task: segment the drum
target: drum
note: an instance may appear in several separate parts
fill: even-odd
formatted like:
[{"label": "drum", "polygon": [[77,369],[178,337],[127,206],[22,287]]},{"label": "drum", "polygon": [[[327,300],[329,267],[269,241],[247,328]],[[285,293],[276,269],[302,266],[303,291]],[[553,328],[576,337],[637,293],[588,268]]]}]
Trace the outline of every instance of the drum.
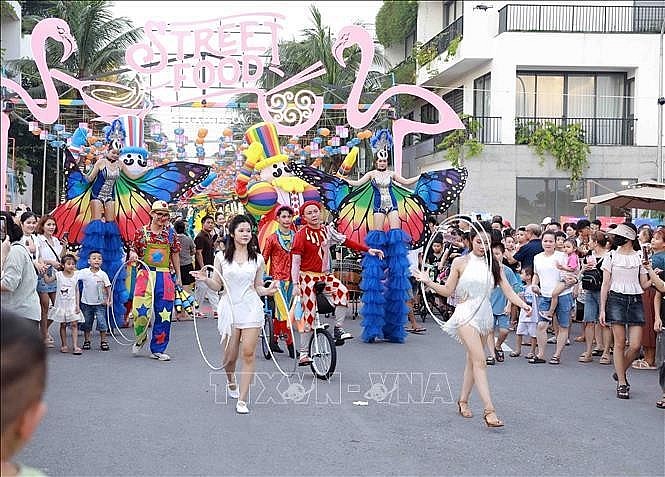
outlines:
[{"label": "drum", "polygon": [[333,260],[333,275],[337,278],[351,291],[359,291],[359,286],[361,278],[361,266],[359,262],[354,260]]}]

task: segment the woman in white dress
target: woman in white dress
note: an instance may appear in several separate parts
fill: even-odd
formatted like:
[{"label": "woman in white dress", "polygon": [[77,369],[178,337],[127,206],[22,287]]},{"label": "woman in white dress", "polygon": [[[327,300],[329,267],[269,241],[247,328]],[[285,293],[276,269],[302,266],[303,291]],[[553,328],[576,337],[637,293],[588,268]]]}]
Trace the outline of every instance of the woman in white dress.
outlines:
[{"label": "woman in white dress", "polygon": [[[217,254],[214,264],[215,269],[223,276],[228,287],[220,299],[218,307],[218,328],[222,338],[223,364],[228,379],[227,392],[230,397],[237,399],[236,411],[241,414],[249,413],[246,401],[255,368],[255,349],[264,321],[263,305],[260,296],[273,295],[278,289],[278,283],[274,282],[268,287],[263,286],[264,260],[254,243],[250,219],[242,214],[233,218],[229,226],[230,240],[223,254]],[[222,287],[222,281],[216,273],[208,279],[205,272],[195,271],[191,273],[197,281],[203,281],[211,290],[219,291]],[[243,362],[243,370],[239,387],[235,375],[236,364],[239,354]]]},{"label": "woman in white dress", "polygon": [[498,262],[491,260],[491,270],[489,264],[491,251],[490,244],[489,226],[482,225],[483,231],[479,235],[473,227],[470,232],[471,250],[469,254],[455,259],[452,263],[450,274],[445,284],[438,284],[432,281],[427,271],[416,271],[413,276],[440,295],[447,297],[455,295],[459,301],[454,313],[444,326],[444,330],[466,347],[466,362],[462,386],[458,403],[458,413],[467,419],[473,416],[468,404],[468,400],[474,384],[484,405],[484,419],[487,427],[500,427],[505,424],[497,417],[491,398],[487,377],[483,343],[493,326],[493,315],[489,299],[496,282],[510,302],[518,306],[530,314],[532,309],[510,287]]}]

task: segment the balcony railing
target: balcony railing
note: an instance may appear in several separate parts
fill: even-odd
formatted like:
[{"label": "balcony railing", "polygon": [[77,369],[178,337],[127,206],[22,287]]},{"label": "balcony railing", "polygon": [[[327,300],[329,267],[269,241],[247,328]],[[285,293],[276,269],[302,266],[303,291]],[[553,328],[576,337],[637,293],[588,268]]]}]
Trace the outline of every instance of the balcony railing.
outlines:
[{"label": "balcony railing", "polygon": [[435,58],[447,50],[454,39],[463,34],[463,17],[460,17],[431,39],[422,46],[422,50],[435,50],[436,54]]},{"label": "balcony railing", "polygon": [[584,139],[587,144],[592,145],[634,145],[634,133],[635,119],[625,118],[554,118],[532,117],[516,117],[516,144],[524,143],[537,127],[546,123],[552,123],[560,126],[564,125],[579,124],[584,132]]},{"label": "balcony railing", "polygon": [[598,6],[576,5],[522,5],[508,4],[499,10],[499,33],[508,32],[568,32],[591,33],[659,33],[665,16],[665,6]]},{"label": "balcony railing", "polygon": [[[478,128],[474,136],[475,139],[484,144],[501,144],[501,117],[471,116],[467,119],[476,121]],[[421,141],[414,144],[411,135],[406,137],[406,147],[410,152],[409,156],[416,158],[432,154],[437,151],[437,147],[447,135],[452,133],[452,131],[439,134],[433,136],[425,135],[420,136]]]}]

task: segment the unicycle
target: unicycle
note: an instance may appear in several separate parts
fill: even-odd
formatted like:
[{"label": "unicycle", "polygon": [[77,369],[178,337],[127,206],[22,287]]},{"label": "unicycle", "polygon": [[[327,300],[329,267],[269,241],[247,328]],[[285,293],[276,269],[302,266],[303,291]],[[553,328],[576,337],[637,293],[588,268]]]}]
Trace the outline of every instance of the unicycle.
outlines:
[{"label": "unicycle", "polygon": [[313,373],[317,378],[324,380],[328,380],[334,373],[336,366],[336,352],[335,341],[328,330],[329,325],[320,323],[320,314],[327,314],[334,313],[335,308],[324,294],[325,282],[317,282],[314,286],[316,297],[316,306],[314,322],[312,324],[313,331],[308,346],[309,355],[312,360],[310,366]]}]

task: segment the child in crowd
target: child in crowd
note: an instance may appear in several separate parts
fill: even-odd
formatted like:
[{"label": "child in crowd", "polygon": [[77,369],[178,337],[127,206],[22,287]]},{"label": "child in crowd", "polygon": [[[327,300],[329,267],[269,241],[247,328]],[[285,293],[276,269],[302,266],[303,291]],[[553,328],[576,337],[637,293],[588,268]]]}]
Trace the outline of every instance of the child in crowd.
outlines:
[{"label": "child in crowd", "polygon": [[37,470],[11,462],[30,439],[40,423],[46,411],[46,404],[42,401],[46,380],[46,349],[38,327],[34,325],[34,321],[18,315],[4,308],[0,322],[0,343],[1,405],[2,411],[0,429],[0,476],[28,476],[37,477],[45,475]]},{"label": "child in crowd", "polygon": [[558,264],[557,266],[562,273],[561,278],[558,284],[555,288],[552,293],[550,309],[546,312],[542,312],[542,316],[549,319],[553,319],[558,302],[558,298],[568,287],[565,282],[566,276],[572,275],[576,277],[580,266],[579,257],[577,252],[578,248],[576,238],[567,238],[564,243],[564,251],[567,256],[567,261],[565,265]]},{"label": "child in crowd", "polygon": [[78,322],[85,322],[79,306],[80,298],[78,283],[79,276],[76,266],[76,259],[72,254],[67,254],[61,259],[62,271],[57,271],[53,277],[46,277],[44,281],[49,282],[57,281],[57,285],[56,296],[54,305],[49,311],[49,320],[60,323],[61,353],[68,353],[69,349],[67,345],[67,325],[70,324],[71,328],[74,355],[81,355],[82,351],[78,344]]},{"label": "child in crowd", "polygon": [[81,303],[80,308],[83,314],[85,321],[82,326],[84,333],[84,337],[83,350],[91,350],[91,334],[94,320],[97,319],[97,329],[100,333],[100,349],[105,352],[110,350],[107,339],[108,324],[106,313],[106,308],[110,300],[110,281],[107,274],[100,268],[103,260],[101,253],[98,251],[92,251],[88,259],[89,267],[79,271],[79,279],[82,283]]},{"label": "child in crowd", "polygon": [[[509,334],[510,320],[509,316],[510,310],[510,304],[500,286],[496,286],[491,293],[490,299],[494,321],[494,329],[488,333],[487,340],[487,347],[494,354],[487,354],[486,365],[493,365],[497,362],[504,362],[504,353],[501,347]],[[507,281],[513,290],[518,294],[521,290],[521,282],[518,277],[510,268],[505,265],[501,265]],[[492,245],[493,258],[500,263],[506,250],[502,242],[497,242]],[[495,343],[495,334],[494,330],[498,330],[498,336]]]},{"label": "child in crowd", "polygon": [[[525,358],[530,359],[536,355],[536,332],[538,319],[537,315],[533,311],[528,315],[524,310],[520,310],[519,319],[516,334],[516,341],[515,350],[509,354],[512,357],[519,357],[521,352],[523,337],[530,336],[531,347],[531,351]],[[530,305],[533,310],[537,310],[537,297],[532,288],[533,269],[530,267],[526,267],[521,271],[520,276],[525,285],[523,292],[520,295],[526,303]]]}]

